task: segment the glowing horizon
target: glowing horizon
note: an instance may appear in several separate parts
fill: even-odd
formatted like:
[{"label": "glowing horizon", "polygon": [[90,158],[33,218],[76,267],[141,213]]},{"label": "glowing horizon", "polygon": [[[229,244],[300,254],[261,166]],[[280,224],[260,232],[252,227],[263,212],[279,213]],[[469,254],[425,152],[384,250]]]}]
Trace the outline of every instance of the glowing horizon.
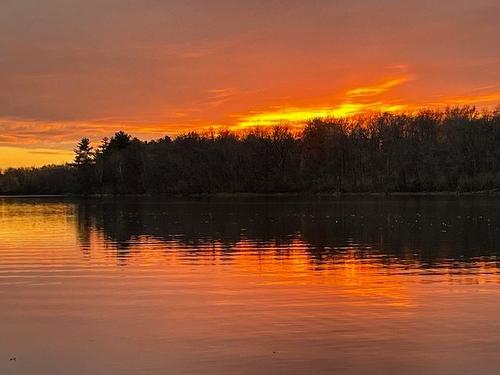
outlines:
[{"label": "glowing horizon", "polygon": [[[72,161],[74,144],[82,137],[90,137],[95,145],[104,137],[109,137],[119,130],[124,130],[134,136],[141,135],[146,140],[158,139],[166,135],[173,136],[192,131],[203,133],[210,129],[226,129],[237,132],[241,130],[263,127],[269,127],[285,125],[290,128],[301,128],[309,121],[316,118],[345,118],[367,113],[410,113],[424,109],[443,109],[447,107],[462,106],[477,106],[490,109],[492,105],[498,106],[497,100],[500,104],[500,93],[490,94],[472,97],[452,97],[442,102],[421,104],[389,104],[382,101],[368,102],[344,102],[336,106],[288,107],[278,107],[259,113],[251,113],[244,115],[233,115],[237,119],[231,126],[231,123],[222,125],[212,124],[182,128],[178,130],[168,131],[169,126],[160,124],[128,124],[127,122],[106,124],[93,123],[81,124],[71,124],[71,126],[87,127],[94,130],[90,135],[84,134],[80,137],[64,138],[58,142],[60,147],[38,147],[38,143],[33,140],[26,141],[17,146],[17,142],[7,142],[7,146],[0,144],[0,170],[10,167],[35,167],[52,164],[63,164]],[[371,97],[377,88],[366,87],[350,90],[348,94],[357,93],[353,96],[361,96],[361,92]],[[378,86],[383,87],[392,86],[395,81],[391,80]],[[109,131],[111,126],[115,126],[114,130]],[[55,124],[48,124],[49,128]],[[106,133],[100,130],[105,129]]]}]

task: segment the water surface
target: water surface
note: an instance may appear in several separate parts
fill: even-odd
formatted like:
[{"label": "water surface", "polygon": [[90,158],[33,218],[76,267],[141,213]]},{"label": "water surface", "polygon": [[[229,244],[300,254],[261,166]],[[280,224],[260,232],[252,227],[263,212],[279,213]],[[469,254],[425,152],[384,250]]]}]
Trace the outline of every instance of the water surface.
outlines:
[{"label": "water surface", "polygon": [[326,201],[322,200],[248,200],[183,202],[162,200],[78,200],[18,198],[0,198],[0,374],[306,374],[497,374],[500,367],[500,278],[498,266],[500,251],[500,199],[422,199]]}]

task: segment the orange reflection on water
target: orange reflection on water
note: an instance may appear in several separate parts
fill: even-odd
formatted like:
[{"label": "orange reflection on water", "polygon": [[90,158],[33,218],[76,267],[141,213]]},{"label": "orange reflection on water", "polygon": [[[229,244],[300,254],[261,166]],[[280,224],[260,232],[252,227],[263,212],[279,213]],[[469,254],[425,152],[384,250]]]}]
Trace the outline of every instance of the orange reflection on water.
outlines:
[{"label": "orange reflection on water", "polygon": [[[440,257],[430,268],[412,256],[412,248],[397,256],[374,246],[366,246],[349,239],[345,246],[330,247],[325,253],[304,235],[293,231],[288,235],[266,235],[267,227],[254,227],[238,236],[229,236],[217,231],[205,232],[203,226],[205,211],[195,211],[196,205],[179,205],[126,206],[126,201],[108,205],[97,202],[53,202],[30,200],[19,203],[0,198],[0,328],[4,339],[0,341],[0,351],[23,359],[14,364],[0,360],[0,373],[25,373],[49,374],[56,373],[89,374],[96,368],[112,373],[134,374],[141,373],[164,374],[166,369],[174,373],[232,373],[255,374],[264,368],[275,374],[294,367],[298,373],[329,373],[333,367],[351,368],[362,373],[405,373],[407,369],[443,372],[446,368],[476,370],[485,373],[498,365],[498,336],[490,327],[498,322],[498,272],[493,258],[460,263]],[[235,212],[232,205],[213,206],[211,212]],[[245,210],[239,210],[241,217],[228,215],[241,229]],[[190,209],[195,215],[179,216]],[[261,219],[266,209],[257,210]]]}]

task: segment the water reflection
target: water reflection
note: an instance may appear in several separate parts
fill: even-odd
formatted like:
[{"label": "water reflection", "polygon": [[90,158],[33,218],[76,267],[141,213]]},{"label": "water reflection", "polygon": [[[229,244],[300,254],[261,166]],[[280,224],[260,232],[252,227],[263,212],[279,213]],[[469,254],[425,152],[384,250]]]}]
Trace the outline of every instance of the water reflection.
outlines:
[{"label": "water reflection", "polygon": [[0,352],[19,359],[14,363],[0,360],[0,374],[229,374],[332,374],[417,374],[496,373],[500,363],[500,318],[498,260],[500,253],[500,201],[483,199],[315,200],[228,200],[212,201],[121,200],[0,199]]},{"label": "water reflection", "polygon": [[406,200],[381,201],[375,200],[294,202],[286,201],[252,202],[233,201],[205,202],[126,201],[122,200],[93,202],[89,201],[76,203],[80,240],[83,248],[90,248],[89,240],[91,231],[99,232],[106,242],[115,248],[117,257],[125,262],[131,252],[140,251],[141,243],[146,240],[162,244],[167,248],[176,248],[196,256],[211,248],[218,248],[226,258],[242,253],[237,249],[243,244],[250,244],[254,249],[273,253],[277,256],[284,256],[299,245],[306,249],[309,263],[319,269],[326,264],[347,256],[356,259],[371,259],[385,265],[410,263],[421,268],[433,268],[444,264],[453,268],[460,268],[485,259],[494,266],[500,250],[500,202],[481,200],[456,200],[408,199]]}]

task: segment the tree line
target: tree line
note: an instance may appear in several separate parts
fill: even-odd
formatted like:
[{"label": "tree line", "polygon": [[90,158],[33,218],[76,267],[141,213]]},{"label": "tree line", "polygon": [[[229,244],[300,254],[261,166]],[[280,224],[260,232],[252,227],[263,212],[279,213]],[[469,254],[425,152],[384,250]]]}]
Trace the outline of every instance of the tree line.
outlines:
[{"label": "tree line", "polygon": [[94,148],[86,137],[77,144],[73,163],[35,168],[9,168],[0,173],[0,194],[134,194],[269,193],[292,192],[302,193],[371,192],[480,191],[500,188],[500,110],[480,111],[473,107],[461,107],[442,110],[424,110],[413,114],[393,113],[366,114],[347,118],[320,118],[311,120],[298,132],[283,126],[268,128],[256,128],[243,133],[225,130],[202,133],[191,132],[171,138],[167,136],[153,141],[142,141],[122,131],[109,138],[105,138]]}]

